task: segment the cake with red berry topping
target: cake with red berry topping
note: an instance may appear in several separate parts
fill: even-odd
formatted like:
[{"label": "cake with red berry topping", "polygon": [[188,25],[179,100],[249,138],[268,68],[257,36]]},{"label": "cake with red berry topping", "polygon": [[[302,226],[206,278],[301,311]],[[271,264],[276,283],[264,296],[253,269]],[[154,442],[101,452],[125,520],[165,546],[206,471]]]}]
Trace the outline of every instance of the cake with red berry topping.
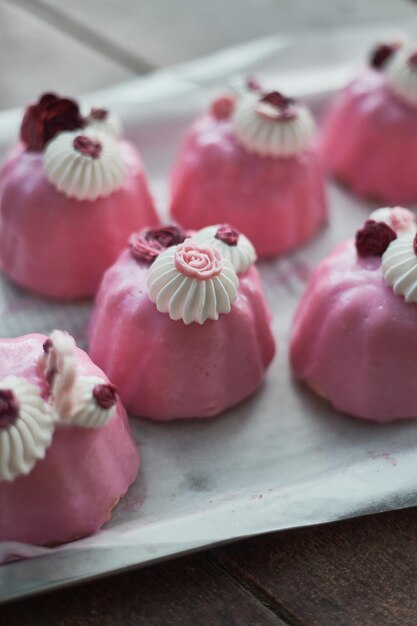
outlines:
[{"label": "cake with red berry topping", "polygon": [[0,541],[16,541],[41,545],[51,545],[69,541],[95,533],[110,517],[114,507],[136,477],[139,469],[139,458],[124,408],[119,400],[116,388],[82,350],[77,348],[72,336],[60,331],[54,331],[49,338],[38,334],[0,340],[0,497]]},{"label": "cake with red berry topping", "polygon": [[320,152],[326,168],[341,182],[366,199],[389,204],[417,202],[417,180],[413,155],[417,155],[417,48],[411,45],[395,43],[376,46],[370,57],[369,67],[363,70],[332,102],[325,118],[320,143]]},{"label": "cake with red berry topping", "polygon": [[304,381],[317,393],[338,409],[356,417],[382,422],[403,418],[417,417],[417,400],[412,392],[417,373],[417,227],[413,214],[406,209],[397,207],[392,209],[380,209],[372,213],[362,228],[356,233],[356,237],[341,244],[314,271],[294,318],[290,351],[291,363],[295,376]]},{"label": "cake with red berry topping", "polygon": [[270,315],[266,305],[258,272],[254,265],[256,257],[254,247],[244,235],[227,225],[217,225],[195,233],[191,240],[177,226],[142,231],[131,238],[129,247],[106,273],[98,293],[89,328],[89,355],[116,384],[125,407],[133,415],[160,420],[179,418],[208,417],[218,414],[248,397],[260,387],[265,371],[275,353],[275,344],[270,327]]},{"label": "cake with red berry topping", "polygon": [[196,121],[187,134],[173,171],[171,213],[173,218],[187,228],[200,229],[215,222],[228,222],[251,239],[259,257],[274,257],[300,245],[314,236],[326,220],[327,213],[322,170],[311,144],[315,125],[311,114],[306,106],[276,91],[265,92],[255,81],[251,81],[236,94],[222,96],[213,102],[209,111]]},{"label": "cake with red berry topping", "polygon": [[92,296],[97,289],[103,274],[123,248],[130,233],[147,224],[156,225],[158,221],[139,154],[132,144],[121,138],[121,125],[115,116],[102,109],[93,109],[86,115],[82,115],[77,101],[46,93],[37,102],[26,109],[21,126],[19,143],[13,148],[0,169],[0,265],[9,278],[19,285],[44,296],[65,300]]}]

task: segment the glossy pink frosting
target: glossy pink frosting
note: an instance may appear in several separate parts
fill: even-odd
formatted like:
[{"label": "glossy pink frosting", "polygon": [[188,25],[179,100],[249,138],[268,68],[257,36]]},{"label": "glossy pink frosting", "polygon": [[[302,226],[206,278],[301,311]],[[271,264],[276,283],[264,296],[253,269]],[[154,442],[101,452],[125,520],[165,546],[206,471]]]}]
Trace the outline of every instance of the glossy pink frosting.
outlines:
[{"label": "glossy pink frosting", "polygon": [[149,266],[136,262],[129,251],[125,251],[106,273],[98,294],[89,329],[90,356],[117,385],[122,400],[127,410],[134,415],[161,420],[196,417],[209,417],[217,414],[241,401],[256,391],[261,384],[264,371],[274,356],[275,344],[270,327],[270,316],[266,306],[258,273],[254,267],[241,277],[238,295],[229,314],[222,314],[217,321],[208,320],[202,325],[171,320],[167,314],[160,313],[148,298],[146,282]]},{"label": "glossy pink frosting", "polygon": [[[105,426],[98,428],[85,428],[66,424],[57,426],[52,443],[43,460],[39,460],[30,474],[26,476],[20,476],[12,482],[0,482],[0,541],[18,541],[42,545],[62,543],[94,533],[110,518],[113,507],[135,479],[139,468],[139,457],[132,436],[125,409],[118,399],[116,413]],[[46,337],[37,333],[13,339],[0,339],[0,380],[8,375],[22,376],[45,391],[46,398],[46,386],[37,363]],[[92,362],[85,352],[76,348],[78,371],[85,375],[97,375],[106,378],[102,371]]]},{"label": "glossy pink frosting", "polygon": [[417,417],[417,397],[414,390],[417,373],[417,304],[406,303],[403,297],[394,295],[393,290],[384,283],[380,257],[358,257],[354,243],[351,239],[337,247],[332,254],[318,265],[311,278],[294,318],[290,354],[294,374],[328,399],[337,409],[355,416],[381,422],[407,417]]},{"label": "glossy pink frosting", "polygon": [[304,243],[314,235],[326,219],[327,212],[322,171],[315,154],[307,149],[295,158],[268,158],[249,153],[234,138],[229,119],[216,119],[211,115],[206,115],[195,123],[188,133],[173,171],[171,216],[186,228],[197,229],[216,223],[229,223],[250,238],[260,258],[276,256]]},{"label": "glossy pink frosting", "polygon": [[135,148],[127,142],[122,142],[122,148],[127,167],[127,172],[122,188],[106,198],[100,198],[93,202],[70,199],[59,193],[47,179],[43,169],[43,154],[25,151],[21,144],[14,148],[0,170],[0,264],[5,273],[18,284],[43,296],[66,300],[91,296],[96,292],[103,274],[125,246],[130,233],[147,225],[156,225],[158,220],[148,188],[140,158]]},{"label": "glossy pink frosting", "polygon": [[322,131],[319,149],[324,163],[328,170],[357,194],[381,204],[406,204],[417,200],[417,178],[415,170],[415,159],[412,155],[417,155],[417,110],[399,99],[388,87],[383,72],[367,69],[347,86],[332,102],[326,116]]}]

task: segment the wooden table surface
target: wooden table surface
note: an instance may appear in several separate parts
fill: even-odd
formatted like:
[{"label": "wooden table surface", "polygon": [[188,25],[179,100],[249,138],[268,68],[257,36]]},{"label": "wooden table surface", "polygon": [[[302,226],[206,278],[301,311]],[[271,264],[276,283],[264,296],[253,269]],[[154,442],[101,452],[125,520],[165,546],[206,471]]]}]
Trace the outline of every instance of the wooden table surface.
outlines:
[{"label": "wooden table surface", "polygon": [[115,576],[73,588],[3,606],[0,610],[0,624],[10,626],[189,626],[284,626],[415,626],[417,622],[417,510],[410,509],[355,519],[319,527],[294,530],[242,541],[238,543]]},{"label": "wooden table surface", "polygon": [[[300,529],[248,540],[35,598],[9,604],[0,608],[0,624],[6,626],[30,625],[49,626],[95,625],[102,626],[251,625],[396,626],[417,624],[417,512],[409,509],[312,528]],[[0,109],[24,104],[45,90],[54,89],[67,94],[80,93],[128,79],[159,66],[186,60],[244,40],[290,29],[325,29],[333,26],[387,20],[415,15],[415,5],[405,0],[292,0],[154,0],[0,0],[0,49],[2,64],[0,75]]]}]

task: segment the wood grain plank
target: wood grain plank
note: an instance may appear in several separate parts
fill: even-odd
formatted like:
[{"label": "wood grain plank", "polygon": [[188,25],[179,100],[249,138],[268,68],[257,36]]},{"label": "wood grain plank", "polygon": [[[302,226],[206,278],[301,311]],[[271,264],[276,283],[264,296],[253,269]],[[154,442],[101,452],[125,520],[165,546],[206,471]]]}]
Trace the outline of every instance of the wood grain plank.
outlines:
[{"label": "wood grain plank", "polygon": [[0,74],[0,108],[22,105],[34,100],[42,91],[53,90],[70,95],[92,90],[132,77],[133,73],[112,60],[108,60],[101,55],[60,32],[17,7],[0,2],[0,52],[2,67]]},{"label": "wood grain plank", "polygon": [[[117,0],[70,0],[36,0],[75,20],[87,24],[102,36],[120,46],[129,53],[156,65],[166,65],[194,58],[220,49],[224,47],[259,37],[296,30],[316,29],[324,31],[335,26],[370,23],[382,20],[415,18],[415,6],[407,0],[329,0],[314,2],[310,0],[299,0],[292,2],[285,0],[204,0]],[[29,6],[33,0],[26,0]]]},{"label": "wood grain plank", "polygon": [[321,527],[301,529],[259,538],[216,550],[212,555],[229,573],[245,584],[250,591],[293,624],[305,624],[311,626],[409,626],[417,623],[417,508],[346,521]]},{"label": "wood grain plank", "polygon": [[45,596],[9,604],[0,609],[0,623],[9,626],[88,626],[221,626],[285,626],[285,623],[255,599],[236,582],[203,555],[185,558],[117,576],[78,587],[53,593]]}]

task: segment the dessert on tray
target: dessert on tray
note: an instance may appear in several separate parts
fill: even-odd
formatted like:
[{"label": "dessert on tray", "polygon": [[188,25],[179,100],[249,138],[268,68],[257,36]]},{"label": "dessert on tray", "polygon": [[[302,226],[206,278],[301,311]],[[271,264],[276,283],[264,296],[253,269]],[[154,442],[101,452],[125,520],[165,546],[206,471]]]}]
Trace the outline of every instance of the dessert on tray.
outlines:
[{"label": "dessert on tray", "polygon": [[356,235],[356,240],[351,239],[338,246],[314,271],[294,318],[290,351],[290,359],[295,376],[338,409],[357,417],[381,422],[410,417],[417,417],[417,397],[413,392],[417,371],[417,227],[413,214],[405,208],[375,210]]},{"label": "dessert on tray", "polygon": [[256,257],[255,250],[247,238],[229,225],[221,224],[196,233],[191,240],[177,227],[146,230],[132,236],[129,249],[125,250],[114,265],[106,272],[98,294],[89,329],[89,355],[117,385],[122,400],[127,410],[134,415],[160,420],[213,416],[238,403],[255,392],[261,385],[264,373],[275,353],[275,344],[270,327],[270,316],[264,298],[258,272],[254,265]]},{"label": "dessert on tray", "polygon": [[368,66],[335,97],[329,108],[323,126],[320,143],[320,153],[326,168],[341,182],[366,199],[385,204],[410,203],[417,201],[417,178],[415,174],[415,156],[417,152],[417,46],[396,43],[379,45],[371,55]]},{"label": "dessert on tray", "polygon": [[19,143],[13,148],[0,169],[0,265],[9,278],[21,286],[44,296],[65,300],[92,296],[97,289],[104,272],[117,257],[130,233],[147,224],[157,225],[158,221],[139,154],[132,144],[120,138],[121,127],[115,116],[102,109],[92,109],[86,116],[82,115],[76,101],[51,94],[44,94],[39,101],[26,109],[21,126]]},{"label": "dessert on tray", "polygon": [[60,331],[55,331],[48,337],[35,334],[0,341],[0,541],[17,541],[42,545],[52,545],[71,541],[94,533],[110,518],[114,507],[136,477],[139,469],[139,459],[125,411],[118,397],[116,388],[82,350],[77,348],[72,336]]},{"label": "dessert on tray", "polygon": [[315,127],[311,113],[305,105],[276,91],[265,92],[255,81],[249,81],[244,88],[234,94],[228,94],[213,101],[209,111],[200,117],[189,130],[173,170],[171,212],[172,217],[186,228],[200,229],[213,223],[230,223],[251,239],[260,258],[277,256],[302,244],[314,236],[326,220],[327,212],[322,171],[311,142]]}]

